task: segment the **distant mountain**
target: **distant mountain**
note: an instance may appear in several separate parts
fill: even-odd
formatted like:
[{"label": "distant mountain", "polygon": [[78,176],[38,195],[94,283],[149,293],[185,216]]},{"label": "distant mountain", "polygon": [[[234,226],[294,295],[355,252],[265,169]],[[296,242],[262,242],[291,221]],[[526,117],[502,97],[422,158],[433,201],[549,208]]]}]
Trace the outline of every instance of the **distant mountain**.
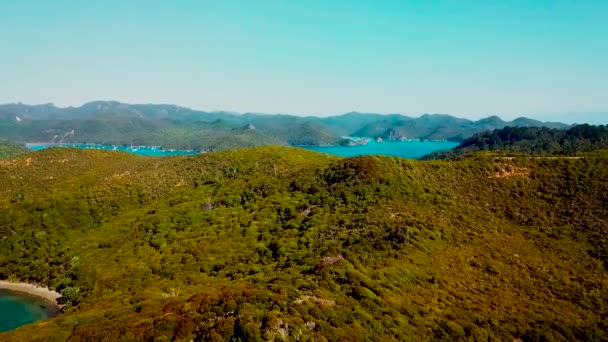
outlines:
[{"label": "distant mountain", "polygon": [[388,121],[391,122],[410,118],[397,114],[380,114],[368,113],[350,112],[350,113],[322,118],[313,118],[342,136],[355,136],[354,132],[358,131],[363,127],[372,123]]},{"label": "distant mountain", "polygon": [[451,150],[437,152],[425,157],[424,159],[443,159],[460,157],[478,151],[493,150],[515,152],[519,152],[536,155],[570,155],[604,149],[608,149],[608,126],[593,126],[585,124],[572,127],[566,130],[544,127],[508,127],[476,134],[466,139],[457,147]]},{"label": "distant mountain", "polygon": [[353,136],[364,137],[379,137],[384,136],[384,138],[388,138],[386,133],[390,130],[396,127],[403,127],[415,120],[412,118],[401,116],[391,116],[393,117],[381,118],[365,125],[359,129],[350,134]]},{"label": "distant mountain", "polygon": [[546,127],[550,128],[563,129],[568,127],[568,125],[562,123],[556,122],[542,122],[537,120],[521,117],[516,119],[509,123],[504,123],[508,126],[517,127]]},{"label": "distant mountain", "polygon": [[481,120],[475,121],[454,117],[450,115],[440,114],[426,114],[418,118],[410,118],[404,117],[397,119],[374,122],[365,126],[353,134],[356,136],[379,137],[385,140],[412,139],[446,140],[457,141],[461,141],[474,134],[483,131],[497,129],[509,126],[540,127],[565,128],[569,126],[564,124],[554,123],[547,123],[525,118],[519,118],[512,122],[506,122],[496,116],[492,116]]},{"label": "distant mountain", "polygon": [[[355,136],[381,138],[385,140],[420,139],[461,141],[476,133],[510,126],[567,128],[564,124],[542,122],[525,118],[519,118],[512,122],[506,122],[496,116],[474,121],[443,114],[426,114],[416,118],[395,114],[385,115],[353,112],[331,117],[298,116],[282,114],[278,115],[251,113],[239,114],[220,111],[206,112],[169,104],[127,104],[114,101],[95,101],[76,107],[61,108],[51,104],[36,105],[14,104],[0,105],[0,137],[18,142],[81,142],[115,144],[161,145],[168,148],[183,148],[203,150],[219,150],[238,147],[249,147],[268,144],[283,145],[329,145],[341,143],[341,136]],[[256,128],[250,132],[239,130],[250,125]]]},{"label": "distant mountain", "polygon": [[[576,111],[563,113],[543,114],[539,114],[535,116],[540,120],[550,120],[575,125],[585,124],[598,125],[608,125],[608,109],[603,110],[587,111]],[[583,120],[580,118],[586,118]]]}]

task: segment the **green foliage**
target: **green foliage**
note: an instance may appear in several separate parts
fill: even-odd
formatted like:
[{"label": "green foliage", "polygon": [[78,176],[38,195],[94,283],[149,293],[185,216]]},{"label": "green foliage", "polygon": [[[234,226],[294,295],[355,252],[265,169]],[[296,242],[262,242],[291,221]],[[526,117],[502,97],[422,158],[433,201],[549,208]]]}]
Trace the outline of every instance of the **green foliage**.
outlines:
[{"label": "green foliage", "polygon": [[1,341],[94,340],[254,341],[283,340],[317,341],[498,340],[606,340],[608,201],[608,154],[596,152],[578,159],[507,157],[485,153],[455,161],[411,161],[397,158],[370,156],[342,159],[295,148],[261,147],[184,157],[146,158],[122,153],[88,150],[50,149],[15,158],[0,167],[0,277],[50,285],[62,294],[67,305],[63,315],[0,335]]},{"label": "green foliage", "polygon": [[400,116],[385,116],[378,120],[367,124],[353,134],[355,136],[381,138],[385,140],[414,139],[441,140],[462,141],[466,138],[474,134],[488,130],[501,129],[508,126],[519,127],[538,127],[565,128],[567,125],[551,123],[545,123],[538,121],[524,118],[520,118],[510,122],[506,122],[495,116],[490,117],[476,121],[458,118],[449,115],[433,114],[425,114],[418,118],[411,118]]},{"label": "green foliage", "polygon": [[29,151],[23,146],[21,146],[0,141],[0,160],[3,159],[8,159],[12,158],[21,154],[27,153]]},{"label": "green foliage", "polygon": [[466,139],[457,147],[451,150],[436,152],[423,159],[444,159],[462,157],[477,151],[497,150],[512,153],[523,153],[537,155],[575,155],[579,153],[604,149],[608,149],[608,126],[577,125],[567,130],[555,129],[544,127],[508,127],[476,134]]}]

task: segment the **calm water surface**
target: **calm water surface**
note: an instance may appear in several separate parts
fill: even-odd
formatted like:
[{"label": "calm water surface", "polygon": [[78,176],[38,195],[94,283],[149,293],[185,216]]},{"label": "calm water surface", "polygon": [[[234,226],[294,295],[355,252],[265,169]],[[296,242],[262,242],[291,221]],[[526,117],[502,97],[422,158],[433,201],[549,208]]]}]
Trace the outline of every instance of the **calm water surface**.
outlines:
[{"label": "calm water surface", "polygon": [[[433,152],[451,149],[459,145],[458,143],[443,141],[391,141],[378,143],[372,140],[367,145],[353,146],[299,146],[303,148],[314,151],[346,157],[350,157],[364,155],[382,155],[393,156],[411,159],[416,159]],[[115,150],[122,151],[144,156],[160,156],[193,155],[198,154],[201,152],[188,150],[166,150],[159,147],[139,146],[120,146],[89,144],[28,144],[27,147],[32,150],[36,151],[52,147],[59,147],[106,150]]]},{"label": "calm water surface", "polygon": [[35,297],[19,293],[12,292],[4,290],[0,290],[0,332],[12,330],[20,326],[37,321],[46,319],[54,316],[57,314],[56,310],[43,301]]},{"label": "calm water surface", "polygon": [[190,150],[165,150],[160,147],[142,146],[117,146],[111,145],[89,144],[27,144],[26,146],[30,149],[36,151],[48,148],[55,147],[77,148],[84,149],[113,150],[122,151],[144,156],[165,156],[188,155],[195,155],[201,152]]},{"label": "calm water surface", "polygon": [[373,140],[366,145],[354,146],[301,146],[304,148],[314,151],[347,157],[366,155],[382,155],[393,156],[411,159],[418,159],[425,155],[438,151],[451,149],[459,145],[458,143],[443,141],[391,141],[378,143]]}]

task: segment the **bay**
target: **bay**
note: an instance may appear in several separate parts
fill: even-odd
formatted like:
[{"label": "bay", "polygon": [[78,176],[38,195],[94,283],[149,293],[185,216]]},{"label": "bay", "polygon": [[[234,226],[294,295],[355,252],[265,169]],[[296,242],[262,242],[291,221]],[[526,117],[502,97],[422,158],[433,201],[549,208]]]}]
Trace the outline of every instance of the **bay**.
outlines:
[{"label": "bay", "polygon": [[33,143],[29,143],[25,146],[33,151],[37,151],[48,148],[62,147],[67,148],[92,149],[114,151],[121,151],[135,154],[143,156],[166,156],[189,155],[201,154],[199,151],[189,150],[172,150],[174,149],[166,150],[157,146],[133,146],[113,145],[91,144],[55,144]]},{"label": "bay", "polygon": [[0,290],[0,332],[9,331],[23,325],[52,317],[57,314],[57,309],[38,298],[33,296],[5,290]]},{"label": "bay", "polygon": [[447,141],[394,141],[376,142],[372,139],[368,144],[364,145],[350,146],[299,146],[309,150],[335,155],[346,157],[351,157],[365,155],[381,155],[392,156],[410,159],[418,159],[433,152],[451,149],[459,145],[458,143]]}]

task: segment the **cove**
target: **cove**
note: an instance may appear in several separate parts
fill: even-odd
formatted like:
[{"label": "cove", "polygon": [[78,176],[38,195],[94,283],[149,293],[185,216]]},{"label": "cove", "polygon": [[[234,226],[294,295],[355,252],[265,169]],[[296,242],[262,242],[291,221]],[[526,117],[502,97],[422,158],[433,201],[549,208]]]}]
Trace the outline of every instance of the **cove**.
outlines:
[{"label": "cove", "polygon": [[23,325],[53,317],[59,314],[58,308],[37,297],[25,294],[20,292],[16,292],[0,289],[0,332],[10,331]]},{"label": "cove", "polygon": [[61,147],[67,148],[92,149],[114,151],[121,151],[135,154],[143,156],[166,156],[189,155],[201,154],[199,151],[189,150],[166,150],[158,146],[134,146],[114,145],[92,144],[76,144],[68,143],[64,144],[42,143],[29,143],[25,146],[33,151],[37,151],[48,148]]},{"label": "cove", "polygon": [[460,144],[448,141],[394,141],[376,142],[372,139],[367,145],[347,146],[299,146],[299,147],[314,151],[346,157],[351,157],[365,155],[381,155],[392,156],[410,159],[418,159],[433,152],[452,149]]}]

